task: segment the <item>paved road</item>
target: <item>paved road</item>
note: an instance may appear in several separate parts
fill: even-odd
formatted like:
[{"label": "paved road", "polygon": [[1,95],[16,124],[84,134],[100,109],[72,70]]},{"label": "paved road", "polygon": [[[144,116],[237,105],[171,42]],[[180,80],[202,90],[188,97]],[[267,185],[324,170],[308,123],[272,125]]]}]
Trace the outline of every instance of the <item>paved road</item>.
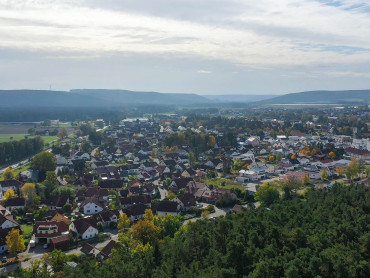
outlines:
[{"label": "paved road", "polygon": [[152,183],[157,186],[158,186],[158,190],[159,190],[161,196],[160,200],[162,200],[168,195],[168,191],[164,188],[163,189],[161,188],[160,187],[159,181],[157,180],[156,180]]},{"label": "paved road", "polygon": [[[37,245],[37,246],[31,249],[29,249],[24,252],[19,254],[20,255],[27,255],[31,256],[31,259],[27,261],[16,264],[10,265],[9,266],[0,268],[0,274],[4,274],[13,271],[16,267],[20,266],[22,268],[27,268],[31,267],[31,261],[37,260],[41,258],[45,253],[49,252],[49,250],[43,249],[41,245]],[[101,248],[105,246],[110,240],[115,240],[115,242],[118,238],[118,234],[111,234],[111,239],[110,239],[106,241],[95,244],[91,244],[98,248]],[[80,252],[81,247],[78,247],[78,248],[66,251],[65,253],[68,254],[78,254],[82,253]]]},{"label": "paved road", "polygon": [[[220,216],[224,215],[232,209],[230,208],[218,208],[215,206],[214,205],[215,211],[216,212],[209,214],[209,218],[215,217],[216,218]],[[197,217],[187,220],[184,221],[184,224],[201,219],[201,217]],[[197,203],[200,204],[204,207],[201,208],[204,208],[210,204],[204,203]]]}]

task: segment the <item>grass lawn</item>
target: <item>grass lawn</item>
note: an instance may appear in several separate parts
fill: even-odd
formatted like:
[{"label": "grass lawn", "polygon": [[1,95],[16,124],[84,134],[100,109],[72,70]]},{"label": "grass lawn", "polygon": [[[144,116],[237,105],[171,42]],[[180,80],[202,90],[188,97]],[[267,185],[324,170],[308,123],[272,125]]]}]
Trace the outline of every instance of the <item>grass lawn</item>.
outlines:
[{"label": "grass lawn", "polygon": [[[233,181],[228,179],[220,178],[215,178],[211,179],[203,180],[203,181],[207,186],[211,184],[215,187],[230,189],[234,189],[239,188],[240,190],[244,190],[244,189],[243,185],[239,182]],[[225,186],[220,185],[224,182],[225,182]]]},{"label": "grass lawn", "polygon": [[60,138],[56,136],[41,136],[42,140],[43,138],[44,144],[47,144],[55,140],[57,140]]},{"label": "grass lawn", "polygon": [[31,225],[22,224],[21,227],[21,229],[23,233],[24,238],[28,238],[31,237],[33,229],[33,226]]}]

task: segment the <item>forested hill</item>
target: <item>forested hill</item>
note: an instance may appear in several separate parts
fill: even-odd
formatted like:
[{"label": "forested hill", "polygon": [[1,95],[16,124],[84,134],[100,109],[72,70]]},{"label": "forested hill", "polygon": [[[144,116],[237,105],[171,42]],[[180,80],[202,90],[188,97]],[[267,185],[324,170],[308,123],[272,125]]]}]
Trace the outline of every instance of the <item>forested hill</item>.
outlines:
[{"label": "forested hill", "polygon": [[189,105],[203,103],[208,103],[212,101],[196,94],[168,94],[153,92],[139,92],[123,90],[72,90],[68,92],[64,91],[32,90],[0,90],[0,107],[10,107],[14,108],[21,107],[104,107],[130,107],[134,105]]},{"label": "forested hill", "polygon": [[273,98],[268,99],[257,102],[254,104],[356,104],[356,103],[360,104],[369,103],[370,101],[370,90],[349,90],[347,91],[310,91],[297,93],[293,93],[280,96]]},{"label": "forested hill", "polygon": [[[158,225],[147,220],[142,221],[139,226],[146,227],[137,238],[138,229],[118,235],[122,246],[107,261],[99,262],[89,257],[64,257],[56,252],[49,261],[58,277],[180,277],[184,278],[201,277],[217,278],[248,277],[354,277],[361,278],[370,277],[370,235],[369,231],[370,215],[370,188],[361,185],[347,186],[334,185],[332,189],[307,191],[303,196],[287,194],[280,197],[267,190],[260,198],[262,205],[256,209],[252,208],[244,212],[219,218],[214,221],[208,220],[199,220],[180,227],[172,215],[166,216],[166,221],[161,221]],[[41,260],[39,264],[34,264],[32,270],[16,273],[16,277],[48,277],[52,276]],[[66,264],[66,260],[73,260],[78,263],[77,268],[71,268]]]}]

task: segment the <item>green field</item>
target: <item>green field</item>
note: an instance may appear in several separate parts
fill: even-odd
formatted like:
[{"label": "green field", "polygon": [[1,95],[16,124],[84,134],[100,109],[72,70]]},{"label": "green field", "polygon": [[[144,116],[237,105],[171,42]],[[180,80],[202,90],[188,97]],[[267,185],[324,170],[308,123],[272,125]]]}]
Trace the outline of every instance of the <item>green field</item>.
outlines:
[{"label": "green field", "polygon": [[[207,186],[211,184],[215,187],[223,188],[228,189],[235,189],[237,188],[241,190],[244,190],[244,188],[242,184],[238,182],[227,179],[219,178],[212,178],[214,179],[202,180]],[[225,186],[221,186],[222,182],[225,182]]]},{"label": "green field", "polygon": [[11,141],[25,139],[25,136],[27,136],[27,134],[0,134],[0,143]]},{"label": "green field", "polygon": [[[33,138],[35,136],[30,136],[27,134],[0,134],[0,143],[19,140],[25,139],[25,135],[26,136],[29,138]],[[56,136],[41,136],[42,140],[43,139],[45,144],[49,143],[54,140],[56,140],[59,138]]]}]

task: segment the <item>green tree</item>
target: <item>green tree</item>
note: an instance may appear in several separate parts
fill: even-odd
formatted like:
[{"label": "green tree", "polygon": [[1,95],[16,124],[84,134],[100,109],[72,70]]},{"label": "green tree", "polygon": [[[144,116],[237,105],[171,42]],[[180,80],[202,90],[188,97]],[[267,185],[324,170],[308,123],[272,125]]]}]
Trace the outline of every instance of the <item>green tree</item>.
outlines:
[{"label": "green tree", "polygon": [[190,165],[194,165],[196,161],[196,158],[193,152],[190,152],[189,155],[189,163]]},{"label": "green tree", "polygon": [[277,187],[272,185],[268,183],[267,184],[263,184],[257,191],[255,194],[255,199],[261,202],[261,204],[266,205],[264,206],[269,206],[274,203],[278,201],[280,197],[279,191],[275,188]]},{"label": "green tree", "polygon": [[30,165],[33,170],[35,170],[39,171],[39,180],[42,181],[44,180],[46,176],[46,172],[50,171],[54,171],[56,168],[56,159],[52,153],[48,152],[41,152],[33,157],[33,158]]},{"label": "green tree", "polygon": [[67,260],[67,256],[63,251],[56,249],[49,253],[44,254],[43,259],[44,262],[52,267],[53,272],[56,273],[63,270],[63,269],[66,264]]}]

